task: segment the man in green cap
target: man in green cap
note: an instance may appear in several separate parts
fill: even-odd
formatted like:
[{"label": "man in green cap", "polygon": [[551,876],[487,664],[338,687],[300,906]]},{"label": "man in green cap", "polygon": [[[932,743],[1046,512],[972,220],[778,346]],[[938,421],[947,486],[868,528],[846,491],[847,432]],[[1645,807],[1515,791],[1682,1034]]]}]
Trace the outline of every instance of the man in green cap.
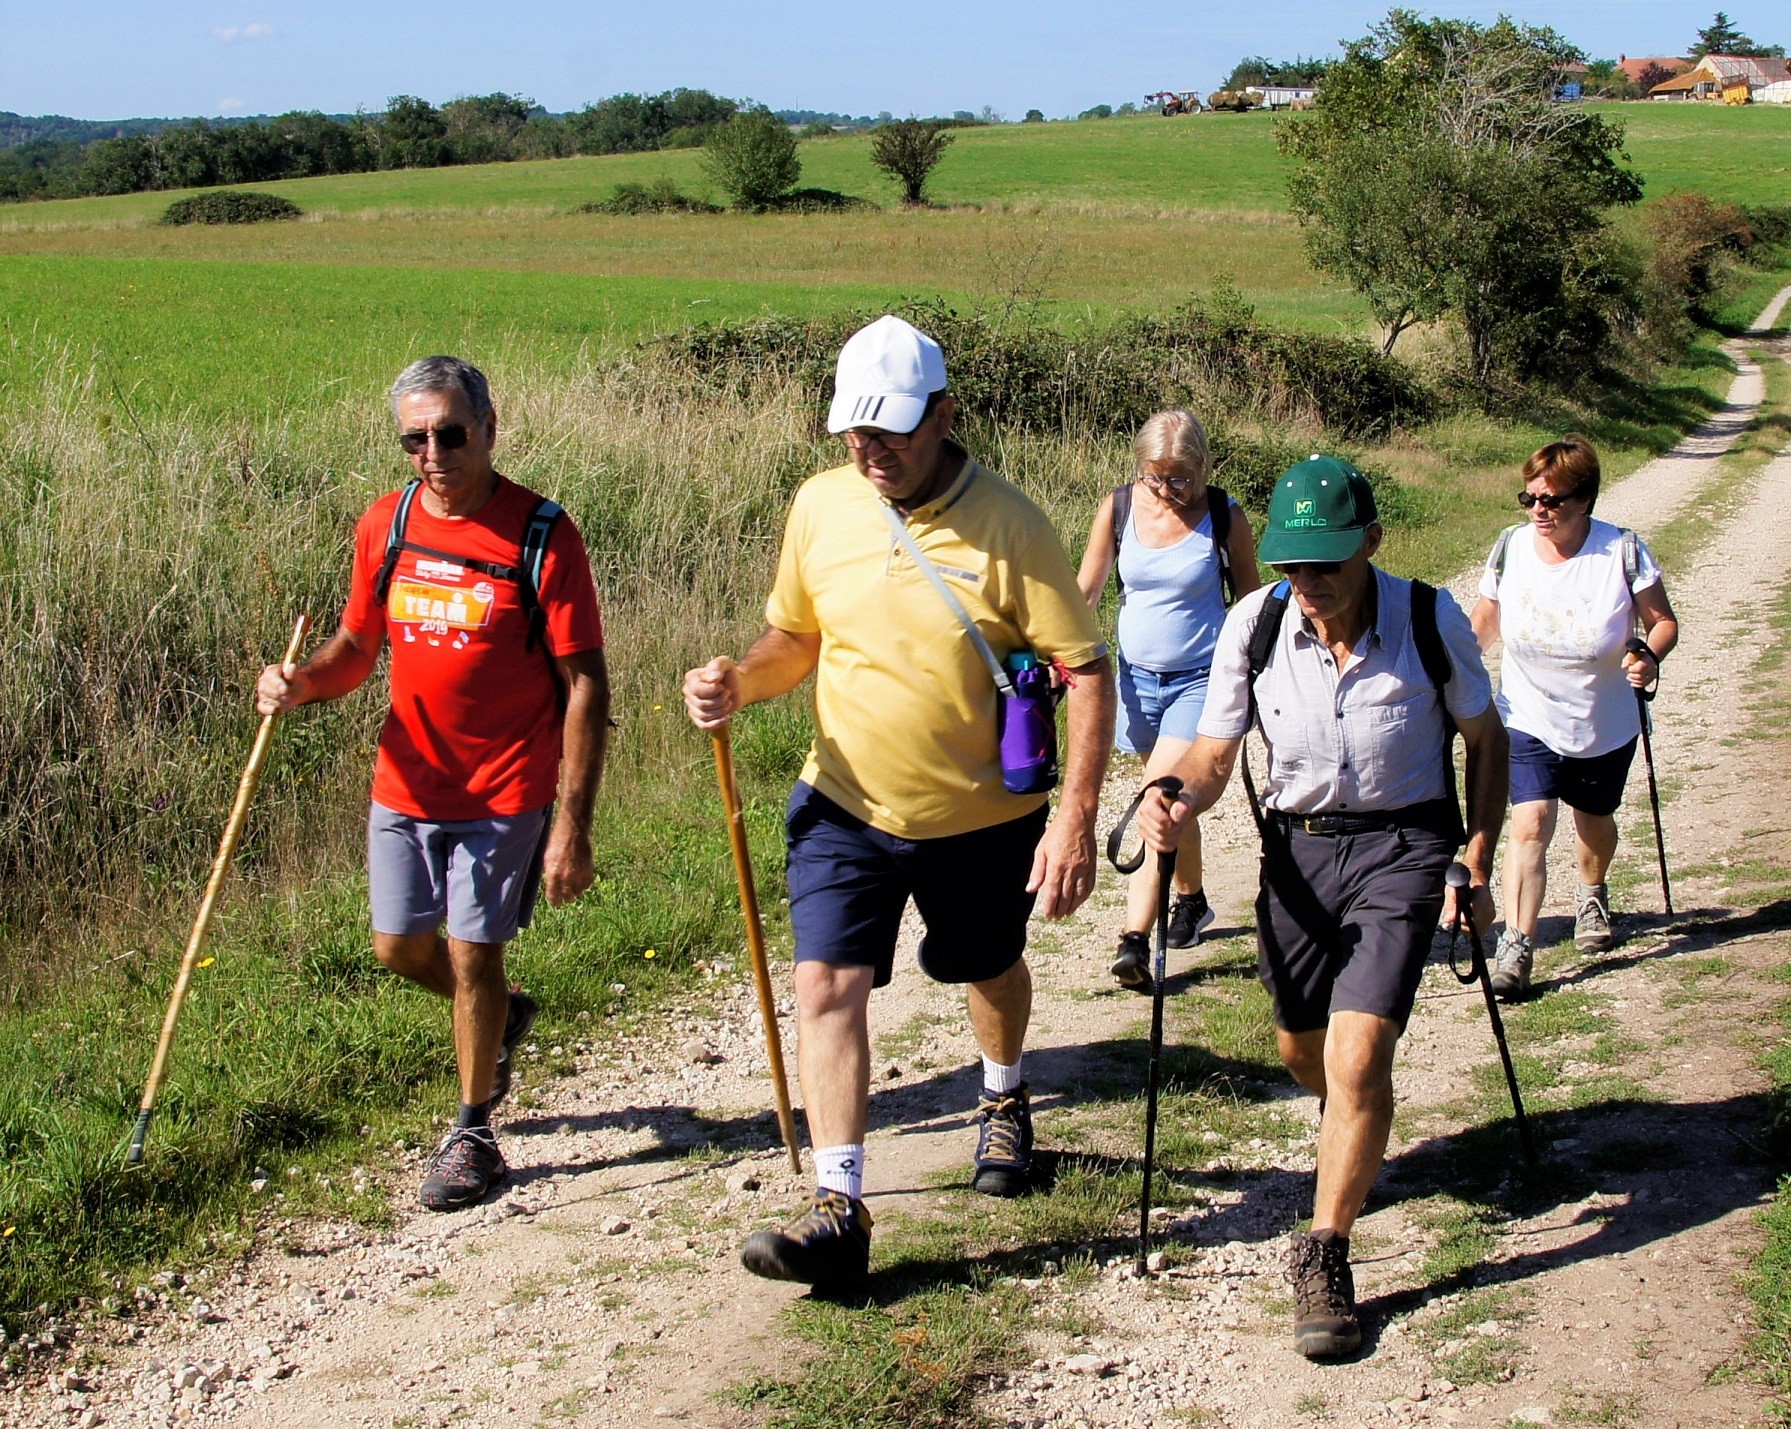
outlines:
[{"label": "man in green cap", "polygon": [[[1139,818],[1147,839],[1159,852],[1173,849],[1186,822],[1214,805],[1228,782],[1250,726],[1258,727],[1269,750],[1259,824],[1263,845],[1257,915],[1260,976],[1274,1002],[1279,1052],[1296,1079],[1320,1098],[1320,1132],[1312,1229],[1292,1234],[1289,1252],[1297,1347],[1311,1359],[1351,1354],[1360,1344],[1347,1240],[1384,1157],[1394,1107],[1392,1066],[1439,920],[1456,915],[1444,873],[1465,838],[1471,907],[1462,911],[1484,930],[1494,918],[1488,881],[1506,800],[1508,744],[1468,619],[1448,593],[1390,575],[1371,564],[1383,537],[1372,489],[1360,472],[1339,458],[1314,455],[1277,478],[1258,555],[1283,578],[1235,604],[1219,637],[1198,736],[1177,771],[1185,787],[1176,801],[1148,801]],[[1466,746],[1466,823],[1457,804],[1451,746],[1458,729]]]}]

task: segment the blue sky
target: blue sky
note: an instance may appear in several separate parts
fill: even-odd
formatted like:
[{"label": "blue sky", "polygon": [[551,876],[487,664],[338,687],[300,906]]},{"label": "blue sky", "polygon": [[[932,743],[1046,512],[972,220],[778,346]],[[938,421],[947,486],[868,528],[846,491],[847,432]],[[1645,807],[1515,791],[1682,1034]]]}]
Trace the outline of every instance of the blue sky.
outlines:
[{"label": "blue sky", "polygon": [[[923,0],[898,7],[771,0],[748,4],[676,0],[513,0],[503,5],[462,0],[86,0],[82,4],[0,0],[0,110],[94,118],[381,108],[389,95],[412,92],[438,102],[466,93],[521,92],[558,111],[621,90],[655,91],[682,84],[789,108],[856,113],[932,113],[992,106],[1014,119],[1035,105],[1054,117],[1166,87],[1208,89],[1244,54],[1327,53],[1385,13],[1385,4],[1326,4],[1303,0],[1215,6],[1154,0],[1072,4],[1062,0]],[[1645,0],[1438,6],[1440,12],[1489,20],[1502,9],[1530,23],[1552,24],[1594,55],[1680,53],[1716,6]],[[1791,43],[1791,14],[1781,0],[1729,0],[1725,10],[1743,30],[1762,42]]]}]

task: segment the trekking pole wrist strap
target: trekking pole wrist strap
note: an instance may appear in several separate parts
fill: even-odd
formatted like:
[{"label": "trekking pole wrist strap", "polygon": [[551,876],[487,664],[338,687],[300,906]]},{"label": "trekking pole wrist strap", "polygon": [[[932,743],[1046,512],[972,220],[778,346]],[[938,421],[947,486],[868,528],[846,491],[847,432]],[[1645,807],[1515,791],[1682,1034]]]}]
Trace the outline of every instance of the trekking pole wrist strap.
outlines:
[{"label": "trekking pole wrist strap", "polygon": [[1109,860],[1120,873],[1131,874],[1142,867],[1147,851],[1145,843],[1141,840],[1137,851],[1129,857],[1122,856],[1124,837],[1145,799],[1155,790],[1162,790],[1177,800],[1184,798],[1184,789],[1181,781],[1173,776],[1164,776],[1143,786],[1131,802],[1108,837],[1106,851]]}]

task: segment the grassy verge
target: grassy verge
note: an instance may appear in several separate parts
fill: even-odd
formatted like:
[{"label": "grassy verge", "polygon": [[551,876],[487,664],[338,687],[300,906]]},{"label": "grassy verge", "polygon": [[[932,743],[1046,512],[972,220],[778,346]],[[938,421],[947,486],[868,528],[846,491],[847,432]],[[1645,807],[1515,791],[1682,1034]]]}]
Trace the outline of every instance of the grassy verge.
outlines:
[{"label": "grassy verge", "polygon": [[[1778,1422],[1791,1424],[1791,996],[1778,1005],[1772,1042],[1763,1060],[1771,1081],[1771,1148],[1780,1176],[1776,1198],[1759,1219],[1765,1242],[1751,1265],[1747,1282],[1755,1304],[1756,1334],[1753,1347],[1775,1396],[1774,1411]],[[1780,969],[1781,980],[1791,981],[1785,969]]]}]

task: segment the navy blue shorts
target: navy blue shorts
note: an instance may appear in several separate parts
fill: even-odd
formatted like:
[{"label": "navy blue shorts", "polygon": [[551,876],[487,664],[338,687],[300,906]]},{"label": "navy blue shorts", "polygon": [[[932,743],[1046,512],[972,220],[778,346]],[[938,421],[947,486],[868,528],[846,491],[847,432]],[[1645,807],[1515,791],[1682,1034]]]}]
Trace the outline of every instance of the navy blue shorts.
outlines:
[{"label": "navy blue shorts", "polygon": [[1581,812],[1598,816],[1612,815],[1620,806],[1637,742],[1634,738],[1618,748],[1598,756],[1577,758],[1560,755],[1530,734],[1514,729],[1510,731],[1510,801],[1513,806],[1523,803],[1556,799]]},{"label": "navy blue shorts", "polygon": [[922,840],[902,839],[874,828],[800,781],[790,797],[786,822],[788,886],[797,960],[874,968],[874,987],[890,983],[899,924],[910,896],[927,927],[918,955],[923,972],[938,983],[974,983],[1001,976],[1022,958],[1035,895],[1025,889],[1049,812],[1044,806],[1016,820],[958,835]]}]

